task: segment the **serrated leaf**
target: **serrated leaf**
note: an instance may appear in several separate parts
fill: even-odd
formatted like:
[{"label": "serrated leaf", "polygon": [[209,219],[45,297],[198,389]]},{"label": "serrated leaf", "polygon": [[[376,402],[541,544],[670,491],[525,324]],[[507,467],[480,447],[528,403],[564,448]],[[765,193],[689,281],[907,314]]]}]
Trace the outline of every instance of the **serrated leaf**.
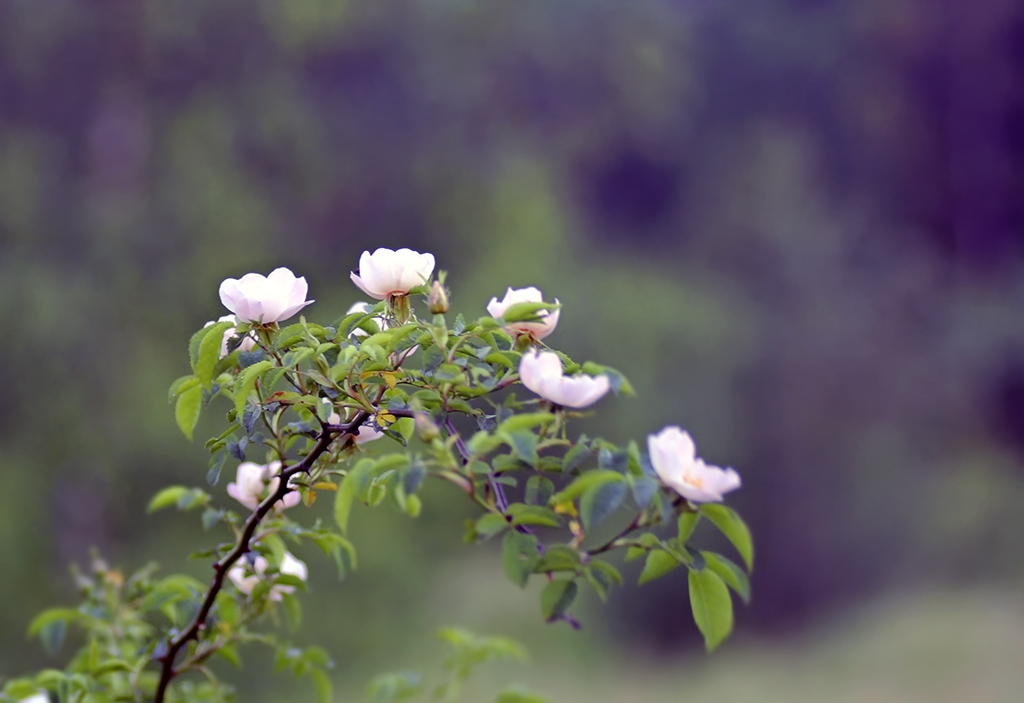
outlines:
[{"label": "serrated leaf", "polygon": [[663,576],[681,566],[680,561],[670,554],[662,550],[653,550],[648,553],[644,568],[638,580],[638,584],[642,585],[650,581]]},{"label": "serrated leaf", "polygon": [[740,596],[744,603],[749,604],[751,593],[749,579],[739,566],[722,555],[707,551],[701,551],[700,554],[705,562],[705,568],[712,570],[717,574]]},{"label": "serrated leaf", "polygon": [[227,321],[214,324],[209,327],[207,333],[200,343],[194,369],[196,377],[207,391],[211,388],[215,368],[220,357],[220,353],[223,345],[223,335],[229,329],[234,327],[234,322]]},{"label": "serrated leaf", "polygon": [[241,372],[236,381],[236,386],[233,396],[238,416],[242,416],[248,401],[249,394],[255,389],[256,383],[260,374],[274,367],[274,364],[268,360],[264,360],[247,368]]},{"label": "serrated leaf", "polygon": [[575,599],[578,591],[578,586],[574,580],[562,580],[556,579],[548,583],[541,593],[540,599],[542,615],[549,621],[561,616],[571,606]]},{"label": "serrated leaf", "polygon": [[706,650],[713,651],[729,635],[733,626],[733,609],[727,586],[717,573],[710,569],[699,571],[689,571],[689,587],[691,606],[695,622],[705,639]]},{"label": "serrated leaf", "polygon": [[752,572],[754,555],[751,534],[748,527],[736,512],[724,505],[707,503],[700,506],[700,513],[706,517],[725,535],[738,551],[747,567],[748,572]]},{"label": "serrated leaf", "polygon": [[511,581],[521,587],[525,586],[539,559],[537,538],[533,535],[525,534],[513,530],[507,533],[503,539],[502,546],[502,564],[504,572]]},{"label": "serrated leaf", "polygon": [[173,402],[181,393],[199,385],[199,380],[193,375],[187,375],[179,378],[174,381],[169,388],[168,393],[168,403]]},{"label": "serrated leaf", "polygon": [[202,404],[202,387],[198,384],[182,392],[177,397],[175,412],[175,418],[179,427],[188,440],[192,442],[194,429],[200,416]]}]

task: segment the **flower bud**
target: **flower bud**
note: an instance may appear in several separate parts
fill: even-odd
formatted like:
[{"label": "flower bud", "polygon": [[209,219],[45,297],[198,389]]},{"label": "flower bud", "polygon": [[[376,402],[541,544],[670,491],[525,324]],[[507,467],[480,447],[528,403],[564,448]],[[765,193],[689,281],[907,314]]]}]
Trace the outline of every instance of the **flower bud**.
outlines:
[{"label": "flower bud", "polygon": [[428,305],[428,309],[431,314],[445,314],[449,309],[449,303],[447,293],[441,283],[435,280],[431,288],[427,301]]},{"label": "flower bud", "polygon": [[429,443],[440,436],[440,431],[438,426],[428,414],[424,412],[419,412],[415,414],[415,430],[422,441]]}]

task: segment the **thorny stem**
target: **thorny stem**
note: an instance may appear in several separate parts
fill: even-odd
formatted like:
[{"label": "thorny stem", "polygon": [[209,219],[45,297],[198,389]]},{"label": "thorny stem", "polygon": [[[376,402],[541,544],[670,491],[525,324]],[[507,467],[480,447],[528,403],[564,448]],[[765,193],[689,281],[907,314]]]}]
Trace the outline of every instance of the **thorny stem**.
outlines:
[{"label": "thorny stem", "polygon": [[281,469],[277,489],[261,503],[246,521],[243,531],[234,548],[222,559],[214,564],[214,576],[209,589],[191,625],[183,632],[168,640],[166,651],[155,659],[161,663],[161,672],[153,703],[163,703],[169,685],[172,679],[180,673],[174,666],[175,659],[188,642],[197,639],[204,628],[217,596],[223,587],[228,572],[235,562],[248,552],[256,529],[262,520],[285,495],[293,489],[288,484],[290,478],[299,473],[308,472],[319,457],[327,451],[336,436],[351,435],[370,415],[364,411],[354,417],[352,421],[338,428],[329,427],[322,431],[313,447],[301,462]]}]

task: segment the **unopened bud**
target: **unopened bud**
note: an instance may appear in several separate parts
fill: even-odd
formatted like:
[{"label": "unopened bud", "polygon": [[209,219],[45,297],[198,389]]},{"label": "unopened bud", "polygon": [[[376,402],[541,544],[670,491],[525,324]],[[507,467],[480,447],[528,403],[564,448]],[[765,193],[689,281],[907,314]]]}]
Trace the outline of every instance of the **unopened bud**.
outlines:
[{"label": "unopened bud", "polygon": [[440,282],[435,280],[429,293],[427,301],[430,314],[445,314],[449,309],[449,303],[447,294],[443,286]]},{"label": "unopened bud", "polygon": [[440,431],[438,426],[428,414],[424,412],[419,412],[415,414],[415,430],[422,441],[429,443],[440,436]]}]

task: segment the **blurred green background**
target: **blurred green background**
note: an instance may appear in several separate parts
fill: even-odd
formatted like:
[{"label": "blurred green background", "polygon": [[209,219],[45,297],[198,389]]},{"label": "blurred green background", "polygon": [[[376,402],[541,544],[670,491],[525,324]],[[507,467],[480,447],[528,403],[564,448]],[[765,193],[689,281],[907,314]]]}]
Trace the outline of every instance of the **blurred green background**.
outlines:
[{"label": "blurred green background", "polygon": [[[736,636],[717,655],[705,657],[688,613],[681,573],[582,607],[583,632],[543,625],[533,592],[522,593],[503,578],[493,546],[462,545],[463,501],[434,485],[418,521],[384,508],[354,517],[362,568],[341,584],[318,554],[301,552],[314,571],[300,642],[325,646],[335,659],[338,700],[351,700],[379,670],[436,666],[444,654],[432,632],[447,624],[522,638],[535,654],[532,664],[492,667],[465,699],[481,702],[508,680],[528,683],[561,701],[1008,701],[1023,689],[1024,379],[1024,8],[1001,0],[936,3],[931,0],[373,0],[0,0],[0,311],[4,399],[0,406],[0,678],[55,664],[23,634],[34,612],[75,599],[66,565],[85,562],[92,546],[129,571],[152,559],[205,577],[209,566],[184,557],[212,542],[193,515],[143,515],[148,497],[167,483],[203,484],[206,453],[183,439],[165,402],[168,383],[187,370],[187,335],[224,312],[215,293],[221,279],[286,264],[311,282],[310,319],[327,323],[361,296],[347,278],[363,249],[406,246],[435,253],[453,292],[453,310],[475,317],[508,286],[535,285],[565,305],[553,346],[626,371],[640,397],[607,399],[583,429],[621,443],[675,423],[690,429],[709,462],[738,467],[745,486],[730,498],[753,526],[758,550],[754,603],[738,611]],[[255,650],[237,680],[243,701],[301,700]]]}]

